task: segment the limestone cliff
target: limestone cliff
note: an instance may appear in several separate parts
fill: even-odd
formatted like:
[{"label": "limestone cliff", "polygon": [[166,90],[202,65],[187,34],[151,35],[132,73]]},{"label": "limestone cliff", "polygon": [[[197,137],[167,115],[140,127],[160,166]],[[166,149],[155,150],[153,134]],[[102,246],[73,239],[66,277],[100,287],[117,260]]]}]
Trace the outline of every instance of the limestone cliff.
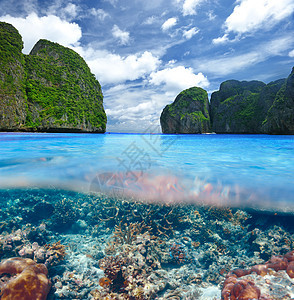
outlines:
[{"label": "limestone cliff", "polygon": [[100,85],[81,56],[72,50],[55,43],[45,40],[40,40],[34,47],[29,55],[23,55],[21,51],[23,46],[21,37],[13,26],[0,22],[1,40],[1,57],[7,60],[0,65],[1,84],[0,89],[1,96],[0,101],[0,130],[44,131],[53,132],[94,132],[101,133],[106,131],[106,116],[103,106],[103,97]]},{"label": "limestone cliff", "polygon": [[263,128],[264,132],[275,134],[294,134],[294,68],[292,68],[292,71],[287,80],[283,82],[283,84],[275,96],[274,101],[267,114],[267,116],[263,123]]},{"label": "limestone cliff", "polygon": [[258,133],[261,129],[261,123],[264,119],[267,113],[267,109],[260,100],[260,92],[267,85],[259,81],[249,81],[251,82],[244,81],[230,80],[222,83],[219,91],[212,93],[210,104],[210,112],[212,123],[212,130],[217,133]]},{"label": "limestone cliff", "polygon": [[200,133],[212,131],[216,133],[253,134],[294,134],[294,67],[291,73],[287,79],[282,79],[266,84],[260,81],[245,81],[229,80],[221,83],[220,89],[211,95],[210,104],[208,104],[207,93],[203,90],[199,88],[192,88],[180,93],[172,104],[166,106],[162,112],[160,120],[163,133]]},{"label": "limestone cliff", "polygon": [[222,83],[219,91],[213,93],[211,97],[210,106],[210,114],[212,122],[212,130],[217,133],[255,133],[278,134],[294,134],[294,76],[293,71],[287,79],[282,79],[266,84],[257,81],[243,82],[232,80]]},{"label": "limestone cliff", "polygon": [[0,22],[0,129],[5,130],[17,130],[23,126],[24,126],[26,118],[26,103],[25,82],[26,76],[24,58],[21,52],[23,45],[22,39],[17,30],[11,25],[6,23]]},{"label": "limestone cliff", "polygon": [[191,88],[183,91],[176,97],[175,101],[171,104],[166,106],[162,112],[160,119],[161,127],[163,133],[183,133],[188,134],[209,132],[210,130],[209,105],[208,96],[206,91],[200,88],[196,87]]}]

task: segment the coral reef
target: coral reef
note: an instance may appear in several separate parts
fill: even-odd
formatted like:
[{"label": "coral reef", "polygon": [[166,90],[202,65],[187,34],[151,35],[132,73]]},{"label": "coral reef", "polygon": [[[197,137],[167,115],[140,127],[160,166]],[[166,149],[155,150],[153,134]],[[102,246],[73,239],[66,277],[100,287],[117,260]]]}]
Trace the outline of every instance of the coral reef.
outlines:
[{"label": "coral reef", "polygon": [[261,295],[261,291],[255,284],[252,280],[244,279],[238,279],[238,278],[246,276],[252,273],[256,273],[257,275],[264,276],[268,274],[274,274],[274,270],[276,272],[283,270],[288,274],[290,278],[293,278],[293,271],[294,251],[286,253],[283,257],[282,255],[277,256],[275,255],[271,257],[269,261],[264,264],[256,265],[249,269],[237,269],[232,271],[228,273],[225,281],[223,285],[222,294],[222,300],[249,299],[269,299],[267,295]]},{"label": "coral reef", "polygon": [[46,254],[46,259],[47,257],[45,264],[56,265],[54,264],[59,264],[59,262],[65,259],[66,253],[66,246],[60,243],[62,242],[59,241],[51,244],[46,244],[45,247],[47,251]]},{"label": "coral reef", "polygon": [[120,224],[115,226],[114,234],[113,238],[115,243],[118,244],[118,243],[123,244],[132,244],[137,238],[138,234],[143,234],[148,231],[150,232],[152,228],[151,227],[146,225],[142,222],[141,223],[135,222],[137,223],[122,224],[122,222],[120,222]]},{"label": "coral reef", "polygon": [[[85,195],[66,191],[56,191],[34,189],[0,193],[0,199],[10,199],[0,202],[0,221],[3,225],[0,235],[0,253],[2,258],[19,256],[28,259],[32,259],[37,263],[44,263],[48,269],[53,286],[52,291],[56,300],[63,299],[137,299],[199,299],[204,300],[220,299],[224,281],[227,297],[250,294],[256,296],[260,289],[260,299],[265,296],[269,299],[290,299],[294,293],[294,251],[294,229],[291,225],[292,214],[285,214],[280,216],[275,214],[242,210],[228,207],[181,205],[163,205],[140,203],[121,196],[98,194]],[[37,217],[44,207],[55,208],[49,217],[45,212]],[[68,226],[64,225],[68,219]]]},{"label": "coral reef", "polygon": [[71,199],[63,198],[56,203],[54,207],[54,214],[52,218],[52,227],[58,230],[63,230],[71,227],[73,224],[78,218],[78,214],[77,210],[75,210],[73,201]]},{"label": "coral reef", "polygon": [[22,258],[14,257],[1,262],[0,266],[1,286],[1,291],[0,295],[2,300],[13,300],[17,299],[26,300],[46,300],[48,294],[51,286],[49,279],[47,278],[48,272],[46,266],[42,264],[38,264],[32,260],[27,258]]},{"label": "coral reef", "polygon": [[260,299],[260,290],[259,288],[255,286],[254,282],[247,280],[237,280],[235,276],[232,276],[227,278],[224,284],[224,287],[222,291],[222,299],[225,300],[250,299]]},{"label": "coral reef", "polygon": [[170,255],[173,261],[178,264],[183,264],[186,260],[186,255],[184,247],[184,245],[180,243],[173,243],[171,247],[170,248]]},{"label": "coral reef", "polygon": [[[109,257],[105,257],[99,261],[99,265],[100,269],[102,269],[107,277],[107,278],[110,283],[110,284],[106,286],[113,292],[122,293],[126,293],[125,289],[128,283],[126,277],[126,271],[127,267],[130,263],[130,261],[125,257],[121,257],[115,256],[117,257],[107,256]],[[104,283],[107,281],[105,278]]]},{"label": "coral reef", "polygon": [[45,244],[41,242],[41,246],[38,242],[34,241],[40,239],[43,242],[48,239],[45,237],[47,234],[42,224],[38,227],[24,227],[24,229],[19,229],[13,233],[0,235],[0,253],[2,258],[14,256],[19,256],[23,258],[29,258],[39,263],[43,263],[48,267],[56,265],[60,263],[65,257],[65,246],[60,243],[60,241],[49,244]]}]

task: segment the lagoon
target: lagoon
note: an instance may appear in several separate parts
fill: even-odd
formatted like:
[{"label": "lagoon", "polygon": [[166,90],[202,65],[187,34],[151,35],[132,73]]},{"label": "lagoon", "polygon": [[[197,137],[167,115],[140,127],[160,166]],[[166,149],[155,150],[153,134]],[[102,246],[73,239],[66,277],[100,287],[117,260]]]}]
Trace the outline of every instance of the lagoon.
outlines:
[{"label": "lagoon", "polygon": [[[82,192],[88,192],[96,181],[101,179],[100,174],[114,174],[121,179],[120,188],[126,189],[125,180],[133,181],[127,188],[129,192],[134,192],[135,196],[148,198],[153,201],[165,201],[164,197],[172,197],[166,201],[184,201],[193,202],[205,201],[236,206],[249,206],[255,208],[272,208],[289,211],[294,209],[294,186],[293,182],[294,166],[294,136],[248,135],[175,135],[153,134],[119,134],[115,133],[95,134],[26,133],[0,133],[0,187],[20,187],[33,186],[52,187],[72,189]],[[176,184],[172,195],[166,188],[157,195],[160,185]],[[109,185],[108,181],[108,188],[118,187],[117,183]],[[101,188],[107,188],[107,184],[99,182]],[[215,197],[206,197],[209,191]],[[138,178],[143,178],[138,185]]]},{"label": "lagoon", "polygon": [[[47,299],[118,299],[170,299],[203,300],[230,299],[223,296],[243,290],[230,288],[226,279],[233,280],[235,287],[241,282],[245,291],[248,286],[251,292],[245,300],[268,295],[274,299],[292,299],[294,294],[291,265],[287,260],[293,260],[294,234],[293,214],[294,210],[294,140],[293,136],[247,135],[199,135],[121,134],[0,133],[0,254],[3,261],[10,258],[13,264],[24,258],[33,260],[46,266],[52,286]],[[268,276],[260,276],[258,269],[264,271]],[[6,275],[0,274],[4,281],[11,279]],[[241,277],[235,279],[234,271]]]}]

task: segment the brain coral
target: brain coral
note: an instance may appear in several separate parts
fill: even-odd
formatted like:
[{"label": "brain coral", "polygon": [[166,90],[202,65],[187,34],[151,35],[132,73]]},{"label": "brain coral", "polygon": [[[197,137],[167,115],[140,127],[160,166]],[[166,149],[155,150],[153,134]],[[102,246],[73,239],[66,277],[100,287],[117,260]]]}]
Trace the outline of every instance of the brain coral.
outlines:
[{"label": "brain coral", "polygon": [[273,255],[269,261],[264,264],[256,265],[249,269],[241,270],[243,269],[236,269],[228,273],[224,282],[221,297],[222,300],[238,300],[261,299],[268,299],[261,295],[260,289],[257,287],[253,281],[240,279],[242,277],[252,273],[255,273],[261,276],[264,276],[270,273],[269,269],[273,269],[275,271],[286,270],[286,272],[290,278],[294,278],[294,251],[290,251],[283,256],[281,255]]},{"label": "brain coral", "polygon": [[39,264],[32,260],[27,258],[20,258],[16,257],[14,258],[10,258],[0,263],[0,276],[3,276],[3,274],[7,274],[5,282],[0,286],[1,291],[0,296],[1,300],[45,300],[50,289],[51,285],[49,280],[47,277],[48,271],[45,265]]}]

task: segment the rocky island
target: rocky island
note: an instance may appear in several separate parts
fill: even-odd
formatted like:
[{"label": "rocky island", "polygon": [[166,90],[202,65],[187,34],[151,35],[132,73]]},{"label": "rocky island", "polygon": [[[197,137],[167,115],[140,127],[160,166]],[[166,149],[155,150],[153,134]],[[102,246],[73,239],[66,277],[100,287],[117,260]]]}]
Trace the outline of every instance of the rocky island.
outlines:
[{"label": "rocky island", "polygon": [[183,91],[178,95],[173,103],[165,107],[161,115],[160,120],[163,133],[187,133],[191,134],[196,133],[201,133],[210,132],[209,102],[207,92],[201,88],[195,87],[191,88]]},{"label": "rocky island", "polygon": [[[172,104],[166,106],[162,112],[160,120],[163,133],[206,133],[213,132],[217,133],[250,134],[294,134],[294,67],[291,73],[287,79],[282,79],[266,84],[260,81],[245,81],[229,80],[221,83],[220,89],[211,95],[210,103],[208,101],[203,102],[202,97],[199,97],[200,90],[207,95],[206,91],[195,87],[184,91],[180,93]],[[192,118],[197,115],[197,120]]]},{"label": "rocky island", "polygon": [[90,132],[101,133],[105,132],[107,119],[103,106],[103,97],[100,85],[81,56],[74,51],[58,44],[45,40],[40,40],[34,47],[29,55],[22,54],[23,44],[22,38],[16,29],[8,23],[0,22],[0,131],[34,131],[57,132]]}]

